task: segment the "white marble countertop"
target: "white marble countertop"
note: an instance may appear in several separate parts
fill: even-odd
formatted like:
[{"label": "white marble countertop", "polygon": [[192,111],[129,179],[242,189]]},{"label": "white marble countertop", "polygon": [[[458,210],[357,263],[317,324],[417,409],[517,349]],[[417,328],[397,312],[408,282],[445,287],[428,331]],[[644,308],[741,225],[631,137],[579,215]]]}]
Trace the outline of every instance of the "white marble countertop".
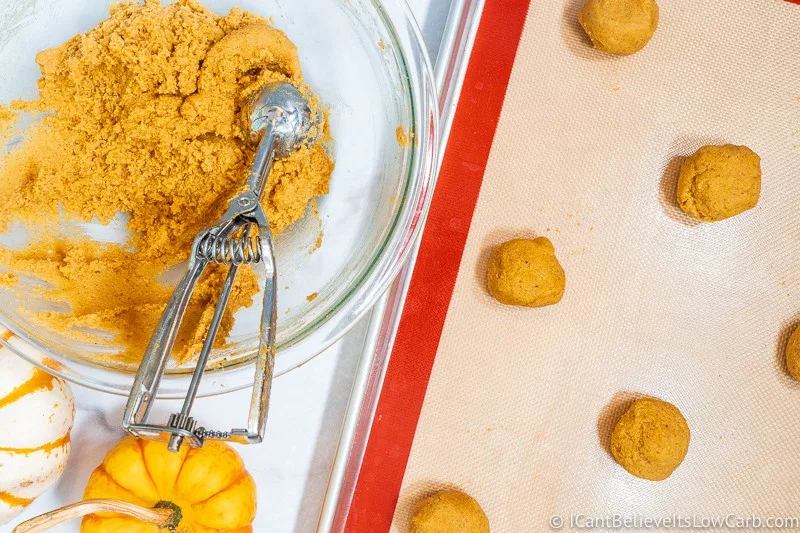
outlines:
[{"label": "white marble countertop", "polygon": [[[258,486],[258,513],[254,526],[255,532],[286,533],[314,532],[326,489],[353,377],[364,340],[367,318],[337,344],[305,365],[277,379],[274,383],[266,442],[258,446],[238,448]],[[125,399],[73,386],[77,409],[75,425],[72,435],[74,452],[62,477],[56,486],[37,500],[19,517],[6,526],[0,526],[0,533],[10,533],[12,525],[55,508],[79,500],[91,472],[101,461],[107,451],[124,436],[120,423]],[[451,0],[408,0],[420,24],[432,59],[435,60]],[[249,390],[198,401],[193,412],[212,427],[230,425],[223,422],[229,412],[245,412],[249,401]],[[78,532],[78,521],[51,529],[54,533]],[[159,416],[177,410],[173,402],[161,402]]]}]

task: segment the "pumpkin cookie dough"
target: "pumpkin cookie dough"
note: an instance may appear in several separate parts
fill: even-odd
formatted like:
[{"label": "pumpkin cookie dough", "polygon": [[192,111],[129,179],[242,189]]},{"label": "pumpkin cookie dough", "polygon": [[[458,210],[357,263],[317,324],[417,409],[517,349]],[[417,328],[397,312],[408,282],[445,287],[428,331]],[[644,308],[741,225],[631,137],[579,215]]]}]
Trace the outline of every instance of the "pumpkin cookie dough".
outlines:
[{"label": "pumpkin cookie dough", "polygon": [[456,490],[443,490],[423,499],[415,507],[410,522],[409,533],[490,533],[488,518],[476,500],[463,492]]},{"label": "pumpkin cookie dough", "polygon": [[[3,156],[0,165],[0,231],[15,222],[34,227],[44,238],[26,249],[1,253],[0,262],[13,275],[33,275],[50,284],[44,296],[65,303],[69,311],[36,315],[46,326],[65,331],[101,330],[127,346],[122,358],[137,362],[172,291],[157,281],[171,267],[187,258],[196,233],[224,213],[228,200],[242,189],[254,154],[240,125],[239,112],[245,100],[267,82],[289,82],[308,95],[313,108],[322,104],[304,83],[296,48],[284,33],[270,26],[265,19],[237,8],[220,17],[193,0],[181,0],[165,6],[156,0],[114,3],[109,18],[94,28],[36,56],[41,72],[38,100],[12,103],[11,109],[44,113],[17,149]],[[273,232],[277,235],[305,214],[312,199],[327,192],[333,164],[326,150],[328,128],[320,141],[273,164],[263,202]],[[201,282],[177,350],[180,360],[192,357],[210,322],[220,274],[213,270]],[[80,237],[53,236],[64,221],[108,223],[120,213],[125,213],[131,237],[126,244],[101,246]],[[218,339],[224,343],[237,310],[248,305],[259,288],[251,271],[237,277],[235,293]],[[4,124],[13,123],[5,107],[0,109]]]},{"label": "pumpkin cookie dough", "polygon": [[611,435],[611,452],[619,464],[634,476],[653,481],[660,481],[668,478],[681,463],[687,454],[690,440],[690,431],[686,421],[678,409],[670,403],[656,399],[646,398],[636,401],[620,419]]},{"label": "pumpkin cookie dough", "polygon": [[788,342],[785,353],[787,369],[790,375],[796,380],[800,381],[800,326],[798,326],[791,335]]},{"label": "pumpkin cookie dough", "polygon": [[677,199],[681,209],[690,215],[702,221],[713,222],[726,219],[753,208],[757,205],[760,196],[761,184],[760,157],[746,146],[723,145],[721,146],[703,146],[683,162],[680,168],[677,191]]},{"label": "pumpkin cookie dough", "polygon": [[[85,239],[68,240],[46,239],[16,252],[0,250],[0,262],[13,270],[47,283],[46,287],[34,286],[33,296],[69,306],[71,312],[37,311],[32,316],[52,329],[74,337],[97,341],[93,331],[112,331],[116,341],[126,346],[126,352],[113,357],[111,363],[136,363],[142,356],[173,289],[157,282],[162,270],[159,262],[137,261],[137,255],[118,245],[99,243]],[[173,355],[178,363],[186,362],[200,351],[227,271],[227,267],[211,264],[198,282],[187,309],[183,326],[179,331]],[[251,268],[240,269],[221,323],[221,331],[230,332],[234,323],[234,311],[252,305],[254,296],[259,290],[258,278]],[[226,339],[218,335],[215,346],[223,348]]]},{"label": "pumpkin cookie dough", "polygon": [[488,289],[492,296],[503,304],[532,307],[542,307],[558,303],[562,299],[565,289],[566,279],[564,271],[557,259],[551,241],[543,236],[535,239],[515,239],[504,243],[493,250],[489,260],[487,278]]},{"label": "pumpkin cookie dough", "polygon": [[647,45],[657,28],[659,17],[659,9],[655,0],[588,0],[579,13],[578,19],[596,49],[615,55],[629,55],[639,51]]}]

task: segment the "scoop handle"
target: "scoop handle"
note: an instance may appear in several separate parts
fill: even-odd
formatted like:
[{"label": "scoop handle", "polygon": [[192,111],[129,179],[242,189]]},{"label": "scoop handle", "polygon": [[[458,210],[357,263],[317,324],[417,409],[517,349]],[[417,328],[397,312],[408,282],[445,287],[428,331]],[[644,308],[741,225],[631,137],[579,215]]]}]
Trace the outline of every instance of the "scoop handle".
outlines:
[{"label": "scoop handle", "polygon": [[195,286],[207,265],[207,260],[195,257],[190,263],[188,271],[176,288],[161,317],[138,370],[123,416],[123,428],[130,432],[139,424],[147,417],[151,408],[168,360],[174,346],[178,332]]}]

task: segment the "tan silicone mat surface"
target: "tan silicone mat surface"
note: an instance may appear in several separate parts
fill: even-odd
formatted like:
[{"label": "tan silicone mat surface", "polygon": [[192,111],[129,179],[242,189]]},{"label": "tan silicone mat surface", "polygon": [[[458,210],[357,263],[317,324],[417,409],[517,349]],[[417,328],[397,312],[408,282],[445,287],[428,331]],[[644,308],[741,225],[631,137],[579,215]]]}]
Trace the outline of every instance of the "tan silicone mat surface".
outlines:
[{"label": "tan silicone mat surface", "polygon": [[[642,517],[752,515],[763,517],[800,515],[800,386],[786,375],[781,352],[800,311],[800,6],[777,0],[661,0],[661,23],[650,45],[634,56],[616,59],[593,51],[575,21],[582,0],[534,0],[522,39],[406,473],[393,530],[406,532],[409,508],[420,495],[449,483],[472,493],[486,509],[494,532],[546,531],[550,515],[600,517],[616,514]],[[762,156],[763,190],[758,208],[716,225],[694,223],[677,209],[674,198],[679,162],[703,144],[745,144]],[[627,402],[637,395],[653,395],[677,404],[690,424],[693,439],[685,462],[667,481],[655,483],[634,478],[617,465],[607,451],[608,435]],[[486,256],[491,247],[513,236],[550,236],[567,274],[567,292],[561,304],[543,309],[510,308],[496,304],[484,290]]]}]

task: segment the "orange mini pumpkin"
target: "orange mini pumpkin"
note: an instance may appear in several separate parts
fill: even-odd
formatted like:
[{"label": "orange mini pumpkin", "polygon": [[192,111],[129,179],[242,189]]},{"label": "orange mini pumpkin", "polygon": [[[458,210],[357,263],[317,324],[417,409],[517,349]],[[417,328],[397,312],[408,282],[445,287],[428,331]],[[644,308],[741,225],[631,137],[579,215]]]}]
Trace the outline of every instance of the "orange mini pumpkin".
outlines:
[{"label": "orange mini pumpkin", "polygon": [[[122,441],[108,453],[103,462],[91,475],[84,494],[85,500],[105,498],[125,501],[148,508],[167,507],[180,509],[180,520],[174,530],[178,533],[240,533],[251,532],[256,510],[256,487],[241,458],[229,445],[209,440],[202,449],[182,448],[178,454],[168,451],[165,443],[141,440],[130,437]],[[159,527],[122,514],[105,513],[86,516],[81,526],[81,533],[159,533]]]}]

